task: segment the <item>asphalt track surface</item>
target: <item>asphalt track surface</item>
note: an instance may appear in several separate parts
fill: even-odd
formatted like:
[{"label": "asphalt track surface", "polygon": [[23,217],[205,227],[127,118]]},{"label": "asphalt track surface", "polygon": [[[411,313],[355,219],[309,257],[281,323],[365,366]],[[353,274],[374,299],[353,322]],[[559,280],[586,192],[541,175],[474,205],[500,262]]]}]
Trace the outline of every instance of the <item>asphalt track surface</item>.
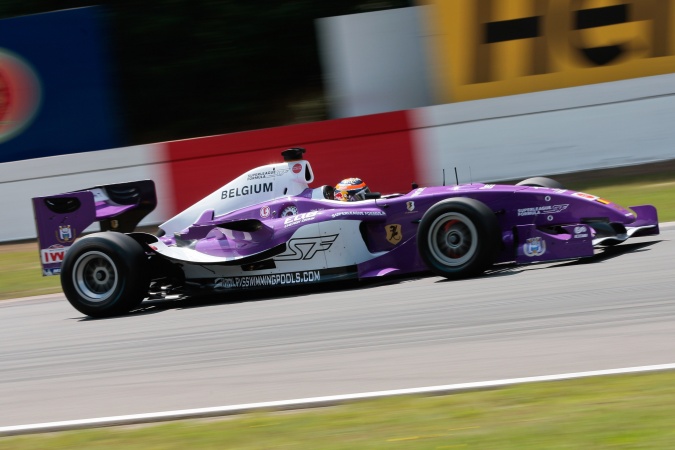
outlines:
[{"label": "asphalt track surface", "polygon": [[214,299],[196,302],[154,302],[136,314],[98,321],[83,317],[61,297],[0,302],[0,427],[17,425],[366,392],[670,363],[675,362],[675,226],[668,224],[659,236],[633,239],[581,262],[564,262],[524,266],[504,266],[480,278],[450,282],[434,276],[401,279],[393,282],[359,285],[303,293],[280,290],[250,298]]}]

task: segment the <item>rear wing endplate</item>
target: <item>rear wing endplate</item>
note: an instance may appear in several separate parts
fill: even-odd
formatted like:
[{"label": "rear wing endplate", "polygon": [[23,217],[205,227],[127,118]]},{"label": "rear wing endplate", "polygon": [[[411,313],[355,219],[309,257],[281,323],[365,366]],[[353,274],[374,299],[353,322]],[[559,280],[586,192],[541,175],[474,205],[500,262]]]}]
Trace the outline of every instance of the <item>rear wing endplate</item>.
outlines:
[{"label": "rear wing endplate", "polygon": [[33,198],[32,202],[37,232],[43,276],[60,274],[60,267],[66,252],[75,240],[84,230],[95,222],[99,222],[102,231],[132,232],[143,218],[153,211],[157,203],[154,183],[151,179],[132,182],[109,184],[67,193]]}]

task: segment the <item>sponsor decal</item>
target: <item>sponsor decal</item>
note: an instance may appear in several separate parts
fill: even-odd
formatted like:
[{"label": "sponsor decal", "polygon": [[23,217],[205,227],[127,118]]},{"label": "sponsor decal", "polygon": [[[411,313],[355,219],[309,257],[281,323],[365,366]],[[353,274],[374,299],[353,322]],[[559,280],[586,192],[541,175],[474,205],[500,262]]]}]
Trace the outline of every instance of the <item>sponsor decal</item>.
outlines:
[{"label": "sponsor decal", "polygon": [[553,192],[557,194],[561,194],[567,192],[567,190],[565,189],[554,189],[554,191]]},{"label": "sponsor decal", "polygon": [[598,197],[593,195],[588,194],[581,192],[576,192],[571,195],[578,197],[593,201],[598,199]]},{"label": "sponsor decal", "polygon": [[222,278],[218,278],[214,280],[214,289],[230,289],[275,286],[312,283],[321,281],[321,274],[319,270],[313,271],[305,271],[284,273],[264,275],[246,276]]},{"label": "sponsor decal", "polygon": [[309,211],[311,212],[287,216],[284,222],[284,227],[286,228],[291,226],[298,225],[302,223],[314,220],[316,216],[322,213],[319,211]]},{"label": "sponsor decal", "polygon": [[42,264],[48,264],[61,263],[65,256],[66,251],[68,250],[69,246],[64,246],[59,244],[55,244],[45,249],[41,249],[41,258]]},{"label": "sponsor decal", "polygon": [[540,237],[535,237],[533,238],[528,238],[523,246],[523,251],[526,256],[531,257],[535,257],[543,255],[546,251],[546,242]]},{"label": "sponsor decal", "polygon": [[287,251],[284,253],[275,257],[274,259],[283,261],[302,260],[308,260],[313,258],[317,253],[329,250],[339,235],[331,235],[315,237],[294,238],[287,242]]},{"label": "sponsor decal", "polygon": [[267,170],[265,171],[252,173],[247,175],[247,179],[248,181],[261,179],[272,178],[283,175],[289,171],[289,169],[278,169],[273,169]]},{"label": "sponsor decal", "polygon": [[302,169],[302,165],[298,163],[297,163],[293,165],[292,169],[293,173],[297,174],[300,173]]},{"label": "sponsor decal", "polygon": [[43,276],[49,276],[58,275],[61,273],[61,269],[59,268],[55,268],[51,269],[43,269]]},{"label": "sponsor decal", "polygon": [[411,195],[413,197],[415,197],[421,195],[422,193],[425,189],[426,188],[422,187],[415,190]]},{"label": "sponsor decal", "polygon": [[260,217],[263,218],[268,218],[270,215],[270,207],[268,206],[264,206],[260,208]]},{"label": "sponsor decal", "polygon": [[268,192],[272,192],[273,188],[273,182],[263,183],[247,185],[241,186],[242,187],[231,188],[227,190],[223,190],[221,193],[221,199],[225,199],[230,198],[254,194],[258,194]]},{"label": "sponsor decal", "polygon": [[337,218],[343,216],[384,216],[387,214],[382,211],[344,211],[342,212],[338,212],[331,215],[332,218]]},{"label": "sponsor decal", "polygon": [[91,189],[90,191],[94,196],[94,201],[97,202],[104,202],[109,200],[109,199],[106,193],[104,193],[102,189],[94,188],[96,189]]},{"label": "sponsor decal", "polygon": [[519,216],[527,216],[543,214],[555,214],[564,211],[570,205],[566,204],[561,204],[557,205],[549,205],[534,207],[518,209],[516,214]]},{"label": "sponsor decal", "polygon": [[415,207],[415,202],[413,201],[407,201],[406,204],[406,209],[411,212],[414,211]]},{"label": "sponsor decal", "polygon": [[486,184],[479,188],[479,190],[489,190],[494,188],[495,186],[495,184]]},{"label": "sponsor decal", "polygon": [[298,214],[298,208],[292,205],[288,206],[283,209],[280,215],[280,217],[286,217],[296,215]]},{"label": "sponsor decal", "polygon": [[401,224],[390,224],[385,226],[386,240],[393,245],[397,245],[402,239]]},{"label": "sponsor decal", "polygon": [[574,229],[574,238],[588,238],[589,234],[588,233],[587,227],[583,226],[575,226]]},{"label": "sponsor decal", "polygon": [[59,229],[55,232],[56,234],[57,241],[61,243],[66,243],[70,242],[74,240],[74,232],[70,225],[59,225]]}]

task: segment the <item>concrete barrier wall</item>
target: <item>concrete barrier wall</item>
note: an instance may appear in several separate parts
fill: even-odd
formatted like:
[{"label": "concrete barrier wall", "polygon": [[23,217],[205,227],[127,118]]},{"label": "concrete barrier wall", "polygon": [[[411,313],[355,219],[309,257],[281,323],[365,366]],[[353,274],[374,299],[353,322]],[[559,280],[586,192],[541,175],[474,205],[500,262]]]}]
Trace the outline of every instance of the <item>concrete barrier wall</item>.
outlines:
[{"label": "concrete barrier wall", "polygon": [[455,166],[462,182],[506,180],[534,176],[631,165],[675,158],[675,74],[659,76],[512,96],[435,106],[414,110],[413,129],[416,162],[420,168],[420,180],[428,185],[442,182],[442,169],[451,170],[453,182]]},{"label": "concrete barrier wall", "polygon": [[0,218],[0,241],[18,240],[36,237],[31,200],[32,197],[73,191],[104,184],[144,179],[154,179],[158,188],[158,208],[145,219],[143,223],[159,223],[172,213],[173,195],[170,182],[167,178],[168,162],[164,162],[165,144],[148,145],[34,159],[0,164],[0,193],[2,212]]},{"label": "concrete barrier wall", "polygon": [[250,168],[280,160],[280,151],[291,146],[305,146],[316,175],[314,185],[335,184],[342,178],[356,176],[364,178],[373,190],[385,193],[408,191],[413,180],[423,185],[441,184],[445,167],[447,183],[454,182],[454,167],[458,170],[460,182],[500,180],[638,164],[675,158],[675,74],[475,101],[202,138],[0,164],[0,242],[36,237],[30,200],[34,196],[60,193],[103,184],[153,178],[157,187],[158,207],[142,224],[159,224]]},{"label": "concrete barrier wall", "polygon": [[[308,157],[316,174],[314,185],[335,184],[345,177],[361,176],[385,191],[407,190],[415,175],[407,111],[374,115],[192,139],[0,164],[0,193],[2,213],[0,220],[0,242],[32,238],[36,236],[31,201],[32,197],[84,189],[98,185],[144,179],[154,179],[158,198],[158,208],[142,221],[141,225],[159,224],[249,169],[256,166],[281,161],[281,150],[299,145],[308,149]],[[86,231],[93,231],[99,228],[95,224]]]}]

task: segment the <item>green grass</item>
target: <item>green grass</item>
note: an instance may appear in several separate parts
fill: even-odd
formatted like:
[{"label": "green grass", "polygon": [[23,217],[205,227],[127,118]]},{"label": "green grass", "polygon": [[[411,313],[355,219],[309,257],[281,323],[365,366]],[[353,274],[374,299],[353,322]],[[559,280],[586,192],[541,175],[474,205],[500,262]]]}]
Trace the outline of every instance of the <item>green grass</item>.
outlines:
[{"label": "green grass", "polygon": [[[41,277],[40,256],[36,244],[23,244],[17,247],[5,245],[0,247],[0,300],[61,292],[59,276]],[[35,247],[31,250],[27,248]]]},{"label": "green grass", "polygon": [[434,397],[400,397],[300,412],[250,414],[227,419],[183,421],[166,424],[129,428],[124,427],[0,438],[0,448],[21,450],[36,449],[185,449],[444,449],[671,449],[675,444],[675,371],[649,374],[614,376],[531,384],[492,390]]},{"label": "green grass", "polygon": [[585,181],[569,182],[567,188],[594,194],[626,207],[643,204],[651,204],[655,206],[659,214],[659,221],[664,222],[675,221],[675,173],[667,172],[644,175],[636,175],[627,177],[607,178],[596,181]]}]

